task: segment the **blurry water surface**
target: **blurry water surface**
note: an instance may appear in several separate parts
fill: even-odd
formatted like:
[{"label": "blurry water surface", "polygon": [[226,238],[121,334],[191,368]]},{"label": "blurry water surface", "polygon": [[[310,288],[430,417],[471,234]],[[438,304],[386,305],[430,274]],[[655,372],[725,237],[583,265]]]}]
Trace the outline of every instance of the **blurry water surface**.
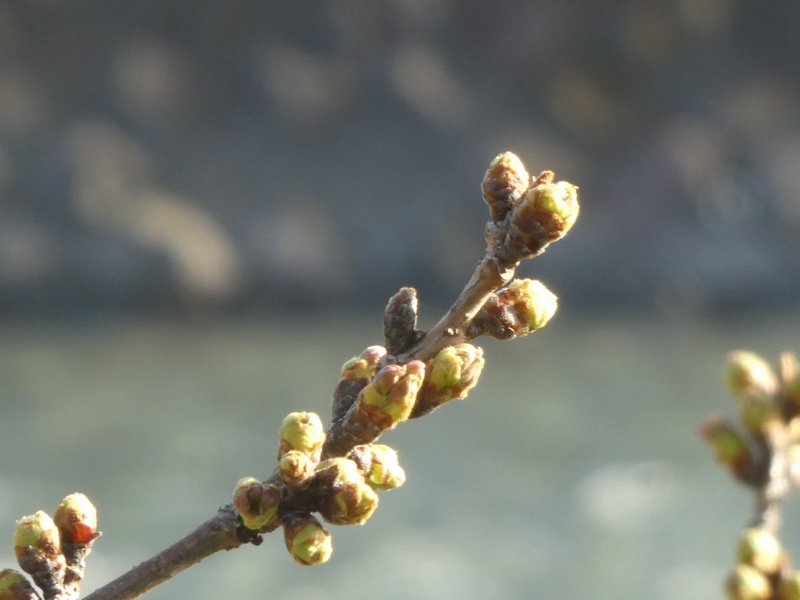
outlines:
[{"label": "blurry water surface", "polygon": [[[749,495],[718,468],[694,429],[710,411],[734,412],[719,378],[726,352],[747,347],[774,360],[782,349],[799,349],[800,312],[702,321],[663,320],[644,315],[590,316],[562,312],[547,328],[524,340],[485,343],[487,365],[480,384],[466,401],[452,403],[429,417],[402,425],[382,439],[397,449],[409,477],[404,488],[381,494],[381,507],[365,527],[333,527],[334,555],[328,564],[306,570],[290,560],[279,534],[268,535],[264,544],[214,556],[150,593],[147,598],[375,599],[490,598],[703,600],[721,597],[721,580],[732,564],[732,545],[751,508]],[[80,489],[98,505],[102,535],[90,558],[84,594],[177,540],[228,502],[235,482],[244,475],[267,476],[274,467],[279,421],[291,410],[316,410],[327,420],[330,394],[341,362],[381,339],[378,319],[341,316],[304,321],[295,316],[277,320],[187,321],[119,320],[0,325],[0,540],[0,566],[13,566],[10,540],[15,519],[41,508],[51,512],[63,495]],[[798,546],[797,503],[790,503],[785,513],[787,544]]]}]

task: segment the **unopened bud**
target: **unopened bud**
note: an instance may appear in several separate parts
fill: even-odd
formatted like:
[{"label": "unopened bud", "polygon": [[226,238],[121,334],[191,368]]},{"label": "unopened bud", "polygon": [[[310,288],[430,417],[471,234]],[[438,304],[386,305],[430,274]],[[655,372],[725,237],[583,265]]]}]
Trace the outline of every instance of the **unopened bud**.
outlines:
[{"label": "unopened bud", "polygon": [[398,463],[397,454],[392,448],[381,444],[366,444],[355,447],[348,455],[358,466],[359,471],[363,474],[367,484],[376,489],[388,490],[397,488],[405,482],[405,473]]},{"label": "unopened bud", "polygon": [[800,600],[800,573],[794,571],[784,574],[782,574],[778,585],[777,600]]},{"label": "unopened bud", "polygon": [[493,221],[498,222],[505,218],[511,207],[525,192],[530,184],[530,177],[521,160],[513,152],[504,152],[493,159],[484,177],[482,184],[482,190],[483,198],[489,206]]},{"label": "unopened bud", "polygon": [[53,520],[59,530],[62,543],[87,544],[93,541],[100,535],[97,529],[97,514],[96,509],[89,499],[82,493],[73,493],[64,498],[55,511]]},{"label": "unopened bud", "polygon": [[363,524],[374,512],[378,504],[378,497],[376,493],[363,479],[359,479],[338,484],[331,488],[320,509],[320,514],[330,523],[336,525],[344,525]]},{"label": "unopened bud", "polygon": [[408,419],[414,407],[425,373],[425,364],[415,359],[404,365],[389,365],[378,371],[372,382],[365,387],[359,395],[359,408],[369,420],[384,429],[392,428],[398,423]]},{"label": "unopened bud", "polygon": [[34,515],[26,516],[18,521],[13,537],[15,552],[18,557],[33,554],[52,557],[60,555],[61,547],[59,532],[51,517],[43,511],[38,511]]},{"label": "unopened bud", "polygon": [[698,433],[709,443],[714,450],[718,461],[737,470],[743,469],[752,462],[748,445],[744,438],[728,420],[718,415],[712,415],[702,422],[698,429]]},{"label": "unopened bud", "polygon": [[725,585],[725,590],[729,600],[769,600],[772,592],[770,583],[766,576],[756,569],[749,565],[743,564],[739,564],[726,580]]},{"label": "unopened bud", "polygon": [[238,482],[235,488],[233,496],[233,503],[239,514],[245,527],[252,530],[272,530],[280,524],[278,513],[282,497],[281,489],[273,484],[265,484],[253,477],[245,477]]},{"label": "unopened bud", "polygon": [[554,315],[557,309],[557,297],[538,280],[524,279],[515,279],[506,287],[489,297],[482,308],[475,317],[470,327],[470,337],[486,335],[503,340],[508,340],[531,333],[545,326]]},{"label": "unopened bud", "polygon": [[282,455],[277,465],[280,479],[291,488],[296,489],[304,487],[308,480],[315,471],[316,463],[312,457],[306,453],[295,450],[291,450]]},{"label": "unopened bud", "polygon": [[553,183],[554,174],[550,171],[543,171],[522,198],[513,206],[509,234],[509,239],[518,251],[521,258],[538,254],[546,245],[563,237],[575,223],[579,213],[579,206],[577,196],[577,187],[565,181]]},{"label": "unopened bud", "polygon": [[318,457],[325,439],[325,434],[321,418],[314,412],[292,412],[284,420],[280,429],[280,442],[279,457],[292,449]]},{"label": "unopened bud", "polygon": [[465,398],[470,390],[477,384],[484,364],[483,352],[481,348],[466,343],[456,345],[443,348],[430,362],[428,369],[428,373],[419,396],[418,404],[414,412],[415,417],[424,415],[445,403],[451,400]]},{"label": "unopened bud", "polygon": [[39,596],[35,591],[33,587],[25,576],[12,569],[3,569],[0,573],[0,600],[38,600]]},{"label": "unopened bud", "polygon": [[324,528],[316,518],[309,514],[294,514],[286,517],[284,524],[284,536],[286,547],[295,561],[304,566],[311,566],[321,564],[329,560],[332,553],[332,546],[331,535]]},{"label": "unopened bud", "polygon": [[385,348],[377,345],[367,347],[359,356],[352,358],[344,363],[341,369],[339,378],[362,383],[366,385],[376,373],[379,362],[385,356],[387,352]]},{"label": "unopened bud", "polygon": [[740,398],[762,398],[774,395],[778,387],[777,378],[771,366],[757,354],[747,351],[735,351],[728,355],[724,374],[726,383],[733,394]]},{"label": "unopened bud", "polygon": [[747,564],[767,575],[775,574],[784,565],[785,557],[779,541],[773,533],[761,527],[753,527],[743,531],[736,547],[736,559],[738,563]]},{"label": "unopened bud", "polygon": [[738,404],[740,416],[743,423],[752,431],[761,434],[765,434],[774,427],[780,427],[784,425],[783,416],[777,401],[773,396],[763,396],[759,397],[751,396],[740,397]]}]

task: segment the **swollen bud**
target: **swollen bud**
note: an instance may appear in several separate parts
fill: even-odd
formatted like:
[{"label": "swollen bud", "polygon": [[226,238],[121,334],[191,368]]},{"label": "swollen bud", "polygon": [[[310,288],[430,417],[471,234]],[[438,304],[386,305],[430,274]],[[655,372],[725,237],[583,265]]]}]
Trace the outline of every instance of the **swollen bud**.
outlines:
[{"label": "swollen bud", "polygon": [[399,464],[396,451],[389,447],[381,444],[367,444],[356,446],[348,455],[355,463],[365,479],[366,483],[375,489],[388,490],[397,488],[405,482],[405,472]]},{"label": "swollen bud", "polygon": [[472,322],[469,333],[471,338],[480,335],[488,335],[497,339],[508,340],[531,333],[545,326],[554,315],[557,309],[557,297],[538,280],[526,279],[515,279],[506,287],[489,297]]},{"label": "swollen bud", "polygon": [[377,493],[360,477],[359,479],[345,482],[333,486],[324,500],[319,513],[330,523],[336,525],[346,525],[363,524],[376,510],[378,503]]},{"label": "swollen bud", "polygon": [[482,184],[482,190],[483,198],[489,206],[492,217],[495,222],[502,221],[508,213],[512,206],[525,192],[530,184],[530,177],[521,160],[513,152],[504,152],[493,159],[484,177]]},{"label": "swollen bud", "polygon": [[278,463],[278,471],[280,479],[289,487],[295,489],[299,489],[304,487],[315,470],[316,463],[312,457],[306,453],[295,450],[291,450],[282,455]]},{"label": "swollen bud", "polygon": [[453,346],[445,347],[431,360],[427,370],[427,376],[420,393],[418,403],[413,416],[417,417],[426,414],[450,400],[466,398],[469,390],[476,385],[485,362],[482,349],[467,343],[463,343]]},{"label": "swollen bud", "polygon": [[332,553],[332,546],[331,535],[324,528],[316,518],[309,514],[295,514],[287,515],[284,521],[284,536],[286,547],[295,561],[304,566],[311,566],[321,564],[329,560]]},{"label": "swollen bud", "polygon": [[280,523],[278,512],[282,497],[281,489],[273,484],[265,484],[253,477],[245,477],[238,482],[235,488],[233,496],[233,503],[242,519],[244,526],[252,530],[274,530]]},{"label": "swollen bud", "polygon": [[39,596],[30,583],[22,574],[12,569],[3,569],[0,573],[0,600],[38,600]]},{"label": "swollen bud", "polygon": [[746,351],[735,351],[728,354],[724,375],[726,383],[733,394],[740,398],[762,398],[774,395],[778,387],[777,378],[771,366],[762,358],[754,353]]},{"label": "swollen bud", "polygon": [[54,589],[63,583],[66,566],[66,562],[61,552],[61,544],[59,532],[52,519],[44,511],[39,511],[33,515],[26,516],[19,520],[13,535],[14,550],[20,567],[34,578],[35,583],[44,589]]},{"label": "swollen bud", "polygon": [[723,464],[733,469],[736,474],[744,475],[752,462],[748,444],[742,436],[728,420],[718,415],[712,415],[702,422],[698,429],[699,434],[708,442],[715,451],[717,460]]},{"label": "swollen bud", "polygon": [[97,529],[97,514],[96,509],[89,499],[82,493],[73,493],[64,498],[55,511],[53,520],[59,531],[62,543],[81,544],[89,544],[100,535]]},{"label": "swollen bud", "polygon": [[579,206],[577,196],[577,187],[565,181],[553,183],[554,173],[550,171],[543,171],[518,202],[513,207],[509,232],[509,240],[520,258],[536,255],[542,251],[546,245],[563,237],[573,226],[579,214]]},{"label": "swollen bud", "polygon": [[738,563],[748,565],[769,576],[779,571],[784,564],[785,557],[779,541],[773,533],[763,528],[753,527],[743,531],[736,547],[736,558]]},{"label": "swollen bud", "polygon": [[358,397],[359,411],[363,417],[383,429],[393,428],[396,424],[409,418],[416,402],[417,396],[425,375],[425,364],[415,359],[404,365],[389,365],[379,370],[371,382],[362,390]]},{"label": "swollen bud", "polygon": [[726,580],[725,585],[725,590],[729,600],[769,600],[771,596],[771,586],[769,581],[765,575],[761,572],[749,565],[743,564],[739,564]]},{"label": "swollen bud", "polygon": [[378,345],[367,347],[359,356],[352,358],[344,363],[340,372],[339,380],[346,380],[358,382],[366,385],[376,373],[379,362],[385,356],[387,352],[385,348]]},{"label": "swollen bud", "polygon": [[291,412],[284,420],[280,429],[280,442],[279,457],[291,450],[295,450],[309,454],[318,458],[325,440],[325,434],[321,418],[314,412]]}]

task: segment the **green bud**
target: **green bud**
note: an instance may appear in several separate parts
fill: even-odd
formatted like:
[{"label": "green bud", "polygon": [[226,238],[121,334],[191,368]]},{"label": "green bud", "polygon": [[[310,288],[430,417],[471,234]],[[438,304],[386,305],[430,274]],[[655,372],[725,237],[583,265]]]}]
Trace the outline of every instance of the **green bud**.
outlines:
[{"label": "green bud", "polygon": [[768,396],[755,397],[746,396],[740,398],[738,404],[739,411],[742,422],[752,431],[761,434],[766,434],[772,427],[779,427],[784,425],[783,416],[777,401],[774,397]]},{"label": "green bud", "polygon": [[453,346],[445,347],[430,361],[426,378],[413,416],[417,417],[427,413],[450,400],[465,398],[469,392],[477,383],[485,362],[482,349],[467,343],[463,343]]},{"label": "green bud", "polygon": [[325,434],[321,418],[314,412],[292,412],[284,420],[280,429],[280,435],[281,441],[279,455],[292,450],[313,454],[319,453],[325,440]]},{"label": "green bud", "polygon": [[746,351],[736,351],[728,354],[724,375],[726,383],[733,394],[740,398],[755,398],[760,399],[773,396],[778,388],[777,378],[771,366],[762,358],[754,353]]},{"label": "green bud", "polygon": [[290,487],[296,489],[303,487],[308,480],[315,471],[316,463],[312,457],[306,453],[295,450],[290,450],[281,457],[278,464],[279,478]]},{"label": "green bud", "polygon": [[765,575],[756,569],[749,565],[743,564],[739,564],[726,580],[725,585],[725,590],[729,600],[769,600],[772,593],[770,582]]},{"label": "green bud", "polygon": [[13,543],[17,556],[35,554],[43,556],[52,557],[60,554],[61,546],[59,532],[51,517],[42,511],[38,511],[34,515],[26,516],[19,520],[13,535]]},{"label": "green bud", "polygon": [[252,530],[271,530],[277,527],[280,523],[278,512],[282,498],[282,490],[275,484],[265,484],[253,477],[246,477],[239,480],[234,490],[233,503],[239,514],[245,527]]},{"label": "green bud", "polygon": [[484,200],[489,206],[493,219],[498,222],[505,218],[511,207],[525,192],[530,184],[530,177],[521,160],[513,152],[504,152],[493,159],[484,177],[482,184],[482,192]]},{"label": "green bud", "polygon": [[767,575],[775,574],[783,565],[785,561],[784,553],[779,541],[773,533],[761,527],[754,527],[743,530],[736,547],[736,559],[738,563],[749,565]]},{"label": "green bud", "polygon": [[800,600],[800,573],[794,571],[781,576],[778,587],[777,600]]},{"label": "green bud", "polygon": [[284,537],[286,546],[294,560],[304,566],[311,566],[321,564],[329,560],[332,553],[332,542],[330,533],[325,530],[317,519],[310,514],[288,516],[284,528]]},{"label": "green bud", "polygon": [[699,434],[708,442],[715,451],[718,461],[728,466],[738,468],[751,464],[750,452],[746,441],[742,436],[727,419],[718,415],[712,415],[702,422],[698,429]]},{"label": "green bud", "polygon": [[403,365],[389,365],[381,369],[372,380],[361,392],[358,399],[361,410],[380,423],[375,423],[384,428],[392,428],[398,423],[408,419],[414,407],[425,373],[425,365],[420,361],[415,360]]},{"label": "green bud", "polygon": [[358,466],[359,470],[363,475],[367,484],[376,489],[388,490],[397,488],[405,482],[405,472],[399,465],[396,451],[387,446],[379,444],[366,444],[354,447],[348,455]]},{"label": "green bud", "polygon": [[545,326],[554,315],[557,309],[557,297],[543,284],[539,280],[525,279],[515,279],[505,288],[498,293],[500,300],[513,308],[527,326],[528,330],[518,335],[535,331]]},{"label": "green bud", "polygon": [[15,570],[6,568],[0,571],[0,600],[38,600],[39,596],[35,591],[27,578]]},{"label": "green bud", "polygon": [[363,383],[365,386],[371,380],[377,370],[378,365],[381,359],[385,356],[387,352],[385,348],[378,345],[367,347],[359,356],[352,358],[344,363],[340,372],[340,380],[348,380]]},{"label": "green bud", "polygon": [[359,478],[358,480],[343,482],[331,488],[321,507],[320,512],[327,522],[336,525],[344,525],[363,524],[374,512],[378,504],[378,497],[376,493],[363,479]]},{"label": "green bud", "polygon": [[53,520],[59,531],[62,542],[66,543],[83,544],[89,544],[100,535],[97,529],[97,514],[96,509],[89,499],[82,493],[73,493],[64,498],[55,511]]},{"label": "green bud", "polygon": [[546,245],[563,237],[573,226],[579,214],[579,206],[577,196],[577,187],[565,181],[553,183],[554,174],[550,171],[543,171],[522,198],[513,207],[509,232],[510,239],[515,245],[527,248],[527,253],[521,252],[522,257],[538,254]]}]

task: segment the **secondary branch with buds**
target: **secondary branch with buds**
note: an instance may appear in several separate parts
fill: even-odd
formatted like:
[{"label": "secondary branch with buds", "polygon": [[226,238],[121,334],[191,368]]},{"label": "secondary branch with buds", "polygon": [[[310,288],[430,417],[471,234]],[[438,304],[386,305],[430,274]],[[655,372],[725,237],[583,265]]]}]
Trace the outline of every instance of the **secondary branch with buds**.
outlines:
[{"label": "secondary branch with buds", "polygon": [[[404,483],[405,475],[392,448],[375,443],[383,432],[407,420],[423,416],[454,399],[465,398],[478,381],[485,362],[482,349],[469,343],[482,335],[507,341],[543,328],[556,311],[557,299],[540,281],[513,278],[521,260],[537,256],[568,232],[578,216],[577,187],[565,182],[556,182],[549,170],[532,179],[518,157],[508,151],[493,159],[482,182],[482,194],[491,214],[485,228],[486,251],[459,297],[442,319],[427,332],[417,330],[417,294],[413,288],[402,288],[391,298],[385,310],[383,327],[384,345],[370,347],[344,363],[334,390],[330,422],[326,429],[319,415],[311,412],[290,413],[281,425],[276,469],[264,482],[254,477],[243,477],[235,487],[232,504],[224,507],[185,538],[87,596],[86,600],[133,599],[211,554],[250,543],[261,544],[264,535],[281,527],[288,552],[301,565],[313,565],[328,561],[332,552],[331,534],[321,522],[336,525],[363,524],[377,509],[380,491],[393,489]],[[0,600],[41,599],[74,600],[78,597],[84,559],[98,533],[94,508],[82,494],[81,511],[71,513],[70,523],[82,532],[76,540],[56,516],[55,523],[41,511],[20,521],[13,541],[19,562],[41,590],[41,596],[23,575],[9,568],[0,572]]]}]

